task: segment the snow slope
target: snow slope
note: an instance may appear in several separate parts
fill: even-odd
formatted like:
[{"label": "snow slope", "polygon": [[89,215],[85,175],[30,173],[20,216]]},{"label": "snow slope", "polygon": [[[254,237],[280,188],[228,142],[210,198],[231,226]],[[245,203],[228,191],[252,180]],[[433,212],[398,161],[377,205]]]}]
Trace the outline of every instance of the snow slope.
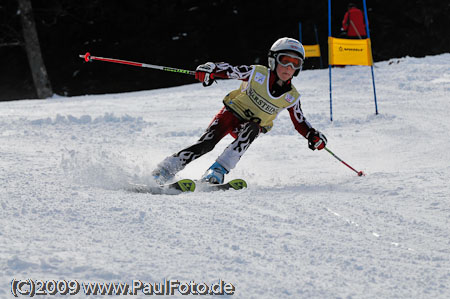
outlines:
[{"label": "snow slope", "polygon": [[[161,282],[165,279],[213,283],[221,279],[234,285],[236,290],[232,298],[450,298],[450,136],[450,53],[431,57],[394,59],[376,64],[375,75],[380,115],[375,115],[370,69],[366,67],[349,67],[333,70],[334,122],[329,121],[328,69],[304,71],[293,81],[302,94],[303,109],[309,121],[327,136],[329,148],[356,169],[365,171],[367,176],[359,177],[324,151],[310,151],[304,138],[295,132],[286,111],[280,115],[273,130],[257,139],[228,178],[245,178],[250,186],[247,190],[211,193],[197,192],[177,196],[132,194],[122,190],[126,182],[151,183],[150,172],[161,159],[196,141],[220,107],[223,96],[240,84],[236,80],[222,81],[206,89],[199,84],[141,92],[0,103],[0,298],[11,298],[10,283],[12,279],[62,279],[83,282]],[[180,178],[199,178],[232,139],[227,136],[213,151],[191,164],[179,174]]]}]

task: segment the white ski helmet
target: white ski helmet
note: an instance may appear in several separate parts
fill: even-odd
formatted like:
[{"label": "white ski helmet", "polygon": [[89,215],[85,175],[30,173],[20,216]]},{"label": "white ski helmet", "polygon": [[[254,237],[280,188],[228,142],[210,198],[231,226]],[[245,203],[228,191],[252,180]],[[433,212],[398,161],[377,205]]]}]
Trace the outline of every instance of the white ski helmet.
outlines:
[{"label": "white ski helmet", "polygon": [[[269,68],[274,72],[276,68],[276,58],[279,53],[290,51],[297,53],[299,57],[303,60],[305,59],[305,51],[303,46],[298,40],[291,38],[285,37],[277,40],[271,47],[268,54],[268,62]],[[295,71],[294,76],[298,75],[301,69],[301,68]]]}]

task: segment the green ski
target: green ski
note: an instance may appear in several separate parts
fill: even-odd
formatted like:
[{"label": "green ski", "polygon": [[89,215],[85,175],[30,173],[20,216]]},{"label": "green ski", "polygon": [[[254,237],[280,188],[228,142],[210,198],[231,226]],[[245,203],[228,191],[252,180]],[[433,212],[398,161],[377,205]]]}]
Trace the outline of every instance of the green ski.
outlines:
[{"label": "green ski", "polygon": [[139,184],[129,183],[129,186],[127,188],[128,191],[138,193],[161,194],[165,194],[174,195],[179,194],[183,192],[192,192],[196,189],[196,185],[194,181],[189,179],[183,179],[173,183],[157,186],[151,186],[143,184]]},{"label": "green ski", "polygon": [[220,184],[212,184],[210,183],[197,181],[199,189],[199,191],[207,191],[205,192],[211,191],[215,191],[228,190],[232,189],[235,190],[239,190],[245,188],[247,188],[247,184],[245,180],[241,179],[235,179],[226,183]]}]

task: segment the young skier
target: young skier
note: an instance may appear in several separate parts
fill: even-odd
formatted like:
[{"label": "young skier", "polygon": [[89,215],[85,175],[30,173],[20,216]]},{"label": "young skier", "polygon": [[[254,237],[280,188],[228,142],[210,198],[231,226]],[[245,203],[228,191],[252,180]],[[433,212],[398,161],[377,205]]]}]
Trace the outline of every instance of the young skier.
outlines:
[{"label": "young skier", "polygon": [[210,168],[206,171],[201,180],[209,183],[220,184],[224,182],[224,176],[232,170],[253,141],[262,133],[266,133],[271,130],[274,120],[280,111],[287,109],[296,130],[308,140],[309,148],[321,150],[325,147],[327,140],[323,134],[313,128],[305,118],[301,108],[300,95],[291,83],[291,79],[300,73],[305,56],[305,52],[301,42],[291,38],[280,38],[271,47],[268,56],[268,67],[260,65],[244,66],[232,66],[227,63],[215,63],[209,62],[197,67],[195,78],[203,83],[205,87],[210,86],[216,77],[242,80],[241,87],[228,93],[223,100],[224,106],[214,118],[204,133],[196,143],[163,160],[151,174],[159,184],[163,184],[171,179],[189,163],[212,150],[219,141],[228,134],[232,135],[235,139],[224,151]]}]

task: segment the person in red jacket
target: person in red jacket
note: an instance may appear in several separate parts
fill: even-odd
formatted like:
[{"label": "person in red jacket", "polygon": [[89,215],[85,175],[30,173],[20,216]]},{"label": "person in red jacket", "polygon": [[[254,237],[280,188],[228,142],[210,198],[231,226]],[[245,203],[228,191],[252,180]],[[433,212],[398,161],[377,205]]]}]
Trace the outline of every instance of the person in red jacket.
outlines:
[{"label": "person in red jacket", "polygon": [[366,29],[365,27],[364,16],[361,10],[357,8],[355,4],[349,3],[348,7],[348,11],[345,13],[344,18],[342,22],[342,26],[341,30],[346,32],[346,37],[350,39],[363,39],[367,38]]}]

